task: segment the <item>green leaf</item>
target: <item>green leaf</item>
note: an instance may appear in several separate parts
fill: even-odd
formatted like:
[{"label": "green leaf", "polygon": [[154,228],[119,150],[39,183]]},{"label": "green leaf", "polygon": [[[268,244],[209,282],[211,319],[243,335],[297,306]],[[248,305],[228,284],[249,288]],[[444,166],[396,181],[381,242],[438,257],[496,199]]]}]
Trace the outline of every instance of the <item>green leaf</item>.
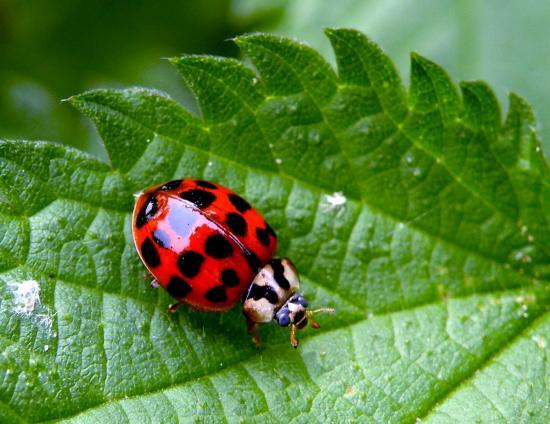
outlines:
[{"label": "green leaf", "polygon": [[[203,56],[185,56],[171,60],[196,95],[202,115],[194,116],[164,94],[149,89],[97,90],[70,98],[70,102],[95,122],[109,154],[110,166],[70,148],[42,142],[2,141],[0,145],[1,201],[0,341],[4,352],[0,357],[0,421],[29,422],[63,419],[75,422],[244,421],[411,422],[418,418],[434,421],[548,421],[549,376],[545,366],[549,350],[550,206],[549,173],[537,139],[532,111],[523,99],[511,94],[508,114],[503,122],[495,96],[485,83],[462,83],[458,91],[441,67],[413,53],[409,91],[405,89],[389,58],[360,32],[344,29],[326,31],[337,58],[338,73],[313,49],[288,39],[258,33],[235,39],[255,70],[236,60]],[[258,352],[250,343],[239,307],[227,314],[210,314],[184,309],[173,315],[167,313],[168,295],[148,287],[130,236],[133,193],[164,180],[185,176],[215,180],[241,193],[261,211],[279,234],[280,254],[293,258],[303,277],[303,290],[313,306],[335,306],[337,314],[319,317],[322,331],[303,330],[297,352],[289,344],[286,330],[272,326],[262,328],[263,344]]]},{"label": "green leaf", "polygon": [[[528,98],[537,112],[545,153],[550,155],[550,85],[547,77],[550,73],[550,57],[547,40],[550,3],[537,1],[509,3],[505,8],[500,0],[470,1],[442,0],[424,0],[411,2],[407,0],[341,0],[336,4],[322,0],[282,0],[266,2],[261,0],[234,0],[232,10],[235,21],[256,20],[254,28],[270,31],[282,36],[293,37],[306,41],[331,59],[330,44],[318,29],[329,27],[351,27],[368,32],[369,36],[381,44],[395,61],[398,70],[404,75],[409,73],[408,52],[414,50],[438,62],[456,78],[469,80],[480,78],[490,81],[500,100],[504,101],[511,90]],[[257,19],[265,14],[272,19]]]}]

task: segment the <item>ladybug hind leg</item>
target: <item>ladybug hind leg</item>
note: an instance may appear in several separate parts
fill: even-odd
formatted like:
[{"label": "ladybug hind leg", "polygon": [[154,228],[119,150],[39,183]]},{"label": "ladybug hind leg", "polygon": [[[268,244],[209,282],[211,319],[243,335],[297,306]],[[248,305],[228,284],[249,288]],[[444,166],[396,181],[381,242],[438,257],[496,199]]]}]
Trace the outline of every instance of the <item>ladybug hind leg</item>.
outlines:
[{"label": "ladybug hind leg", "polygon": [[181,301],[183,300],[178,300],[177,302],[169,305],[168,307],[168,311],[171,313],[175,313],[185,302]]}]

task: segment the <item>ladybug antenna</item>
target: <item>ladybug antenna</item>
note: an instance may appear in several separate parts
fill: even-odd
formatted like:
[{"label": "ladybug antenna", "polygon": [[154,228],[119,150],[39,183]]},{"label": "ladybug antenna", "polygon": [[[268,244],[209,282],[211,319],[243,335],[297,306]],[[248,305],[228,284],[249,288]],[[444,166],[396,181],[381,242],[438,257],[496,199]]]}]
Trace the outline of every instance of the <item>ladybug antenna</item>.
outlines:
[{"label": "ladybug antenna", "polygon": [[323,312],[332,313],[336,310],[333,308],[326,307],[313,310],[307,310],[308,302],[300,293],[294,293],[276,313],[274,318],[278,325],[282,326],[286,326],[290,325],[290,339],[291,345],[296,349],[298,345],[298,341],[296,337],[296,331],[305,328],[309,322],[312,328],[316,329],[320,328],[319,324],[314,320],[311,317],[315,314]]},{"label": "ladybug antenna", "polygon": [[328,313],[334,313],[336,309],[328,307],[324,307],[313,310],[306,310],[302,318],[297,322],[291,323],[290,336],[290,342],[292,346],[296,349],[298,346],[299,342],[296,337],[296,331],[305,327],[307,325],[308,321],[312,328],[316,329],[320,329],[320,325],[316,321],[311,318],[312,315],[323,312]]},{"label": "ladybug antenna", "polygon": [[316,329],[320,329],[319,325],[316,321],[311,318],[312,315],[319,313],[334,313],[336,309],[329,307],[322,307],[324,308],[320,308],[313,310],[307,310],[306,313],[306,317],[307,317],[312,328]]}]

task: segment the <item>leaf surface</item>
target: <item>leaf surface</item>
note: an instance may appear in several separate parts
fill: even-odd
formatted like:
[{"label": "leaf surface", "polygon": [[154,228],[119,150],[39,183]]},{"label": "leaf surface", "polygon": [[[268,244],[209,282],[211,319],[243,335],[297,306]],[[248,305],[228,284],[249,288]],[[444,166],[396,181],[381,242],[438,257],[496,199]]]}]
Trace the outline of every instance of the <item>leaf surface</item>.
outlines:
[{"label": "leaf surface", "polygon": [[[43,142],[4,141],[0,142],[1,202],[0,342],[2,346],[0,408],[1,421],[37,422],[64,418],[76,422],[218,421],[265,420],[302,422],[365,419],[381,422],[412,422],[418,417],[436,421],[461,420],[465,403],[472,419],[515,421],[548,418],[548,373],[544,365],[548,354],[549,200],[548,168],[540,151],[531,110],[524,100],[511,94],[508,115],[502,120],[498,102],[488,86],[478,81],[455,88],[443,70],[423,57],[412,54],[410,88],[406,91],[390,59],[361,33],[347,29],[326,31],[337,58],[337,72],[315,50],[289,39],[260,33],[235,39],[254,69],[236,60],[203,56],[185,56],[171,60],[196,95],[202,115],[194,116],[164,94],[150,89],[98,90],[70,98],[71,103],[94,121],[109,153],[110,166],[70,148]],[[168,295],[148,287],[130,236],[133,194],[153,184],[183,176],[215,180],[239,192],[262,212],[279,234],[281,255],[292,257],[303,277],[303,289],[312,305],[336,307],[336,315],[319,317],[322,331],[303,330],[299,350],[293,351],[284,330],[265,325],[261,350],[252,348],[239,308],[227,314],[209,314],[184,309],[173,315],[167,314]]]}]

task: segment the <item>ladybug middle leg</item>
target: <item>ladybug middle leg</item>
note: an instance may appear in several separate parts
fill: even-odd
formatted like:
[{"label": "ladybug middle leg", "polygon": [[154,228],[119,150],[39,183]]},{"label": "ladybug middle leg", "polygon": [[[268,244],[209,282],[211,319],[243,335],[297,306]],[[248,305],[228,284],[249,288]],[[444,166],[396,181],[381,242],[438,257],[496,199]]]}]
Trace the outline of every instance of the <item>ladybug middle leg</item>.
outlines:
[{"label": "ladybug middle leg", "polygon": [[247,316],[247,328],[248,332],[252,337],[252,341],[255,346],[255,347],[259,348],[260,344],[260,338],[259,325],[255,322],[249,318]]}]

